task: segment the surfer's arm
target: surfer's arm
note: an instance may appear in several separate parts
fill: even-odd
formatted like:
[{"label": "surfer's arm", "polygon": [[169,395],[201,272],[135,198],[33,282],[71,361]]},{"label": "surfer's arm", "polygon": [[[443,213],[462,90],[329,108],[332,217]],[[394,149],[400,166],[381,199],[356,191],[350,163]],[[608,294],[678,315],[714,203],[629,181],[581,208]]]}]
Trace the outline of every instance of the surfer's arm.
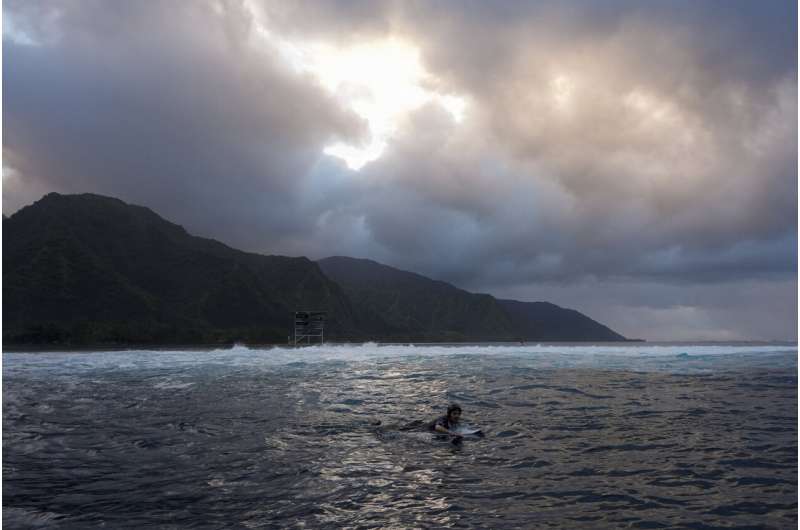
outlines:
[{"label": "surfer's arm", "polygon": [[457,434],[444,427],[444,426],[438,423],[435,426],[435,431],[440,433],[445,434],[456,436]]}]

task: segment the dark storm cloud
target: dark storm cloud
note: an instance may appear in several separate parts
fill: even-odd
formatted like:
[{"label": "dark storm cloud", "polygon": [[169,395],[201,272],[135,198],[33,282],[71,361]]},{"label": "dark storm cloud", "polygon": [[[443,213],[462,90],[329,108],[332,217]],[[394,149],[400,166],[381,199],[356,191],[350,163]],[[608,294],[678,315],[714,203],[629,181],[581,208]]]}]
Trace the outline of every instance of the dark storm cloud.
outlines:
[{"label": "dark storm cloud", "polygon": [[[775,300],[796,319],[796,299],[752,294],[796,286],[797,140],[796,4],[792,2],[640,1],[280,2],[4,2],[4,212],[8,214],[49,191],[103,193],[151,207],[193,232],[251,250],[322,257],[337,254],[367,257],[476,289],[524,299],[547,299],[603,316],[581,293],[611,300],[608,312],[626,334],[651,338],[650,325],[674,331],[683,326],[698,337],[740,337],[734,323],[756,338],[797,336],[790,319],[771,319]],[[404,117],[380,158],[356,172],[321,151],[335,139],[355,144],[368,139],[367,124],[326,91],[311,74],[294,71],[277,48],[257,39],[261,24],[274,36],[299,42],[308,39],[343,45],[399,38],[419,48],[429,90],[462,97],[469,103],[462,123],[433,101]],[[738,281],[761,308],[730,313]],[[660,303],[642,310],[639,291]],[[707,302],[690,294],[695,287],[707,295]],[[639,314],[638,325],[625,315]]]},{"label": "dark storm cloud", "polygon": [[247,17],[232,4],[220,13],[201,3],[125,3],[106,9],[90,10],[91,4],[79,3],[62,14],[55,28],[38,29],[24,22],[30,3],[24,3],[14,20],[42,45],[21,45],[7,39],[4,43],[4,153],[6,161],[21,176],[5,181],[4,207],[13,210],[31,197],[23,195],[26,186],[64,192],[93,191],[144,204],[198,232],[251,248],[267,249],[284,234],[309,229],[294,215],[294,205],[302,193],[303,179],[324,145],[334,138],[356,138],[364,131],[360,118],[339,109],[320,89],[289,72],[275,56],[249,45]]}]

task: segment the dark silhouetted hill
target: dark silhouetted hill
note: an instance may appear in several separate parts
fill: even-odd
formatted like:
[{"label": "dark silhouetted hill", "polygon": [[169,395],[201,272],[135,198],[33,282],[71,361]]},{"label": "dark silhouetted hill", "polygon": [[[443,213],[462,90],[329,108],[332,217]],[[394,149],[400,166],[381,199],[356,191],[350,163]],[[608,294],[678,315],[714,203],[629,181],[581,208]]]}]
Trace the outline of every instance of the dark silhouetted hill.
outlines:
[{"label": "dark silhouetted hill", "polygon": [[147,208],[129,205],[119,200],[90,194],[68,195],[50,194],[3,220],[3,339],[5,345],[210,344],[240,342],[257,343],[284,343],[291,330],[294,310],[325,310],[330,313],[325,337],[336,340],[375,341],[624,340],[621,336],[578,312],[548,304],[498,300],[489,295],[468,293],[449,284],[366,260],[338,257],[313,262],[308,259],[261,255],[236,250],[216,241],[190,235],[181,226],[168,222]]},{"label": "dark silhouetted hill", "polygon": [[548,341],[625,341],[626,338],[603,325],[575,310],[562,308],[556,305],[546,302],[523,302],[512,300],[498,300],[502,307],[506,310],[519,334],[527,340]]},{"label": "dark silhouetted hill", "polygon": [[347,335],[355,334],[360,326],[341,288],[325,276],[316,264],[308,259],[258,255],[235,250],[215,241],[189,235],[181,226],[166,221],[147,208],[129,205],[119,200],[95,195],[60,195],[52,193],[3,221],[3,334],[5,343],[64,343],[85,344],[120,343],[211,343],[236,341],[285,342],[291,326],[291,312],[298,309],[328,309],[333,317],[328,329]]},{"label": "dark silhouetted hill", "polygon": [[330,257],[317,262],[327,276],[342,286],[354,304],[368,312],[381,315],[393,328],[395,338],[409,337],[415,340],[463,341],[468,340],[508,340],[515,336],[514,324],[497,300],[490,295],[469,293],[444,282],[433,280],[417,274],[396,269],[370,260],[345,257]]},{"label": "dark silhouetted hill", "polygon": [[439,340],[514,340],[557,341],[625,341],[624,337],[579,312],[544,302],[523,302],[496,299],[490,295],[469,293],[444,282],[433,280],[417,274],[400,270],[370,260],[336,256],[317,261],[325,274],[342,286],[354,304],[371,312],[383,315],[400,335],[434,337]]}]

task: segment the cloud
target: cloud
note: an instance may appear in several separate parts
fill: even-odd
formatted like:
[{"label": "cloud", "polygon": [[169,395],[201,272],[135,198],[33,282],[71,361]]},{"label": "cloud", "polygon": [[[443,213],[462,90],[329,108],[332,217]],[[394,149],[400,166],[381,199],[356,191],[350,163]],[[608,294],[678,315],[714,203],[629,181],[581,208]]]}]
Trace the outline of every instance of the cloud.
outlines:
[{"label": "cloud", "polygon": [[[333,139],[354,139],[363,134],[363,122],[356,116],[342,109],[318,86],[290,71],[271,50],[257,47],[250,41],[246,15],[233,4],[219,12],[202,3],[179,4],[146,2],[93,11],[83,3],[63,15],[58,31],[35,37],[43,42],[39,47],[4,41],[4,156],[18,176],[18,188],[25,185],[65,192],[93,191],[148,205],[199,232],[251,248],[268,249],[280,234],[305,229],[293,213],[293,207],[303,193],[304,178],[321,154],[322,147]],[[13,188],[4,192],[4,209],[13,210],[22,205]]]},{"label": "cloud", "polygon": [[[4,141],[3,208],[6,215],[49,191],[103,193],[152,208],[195,233],[253,251],[322,257],[339,254],[367,257],[471,288],[524,299],[548,292],[576,305],[592,281],[598,297],[611,297],[611,285],[622,297],[608,313],[631,336],[658,324],[677,336],[682,325],[702,336],[735,336],[721,327],[723,308],[691,298],[692,289],[707,290],[712,301],[736,285],[797,285],[797,105],[796,4],[789,2],[565,2],[281,2],[245,0],[178,3],[160,2],[5,2],[4,7]],[[381,156],[356,172],[322,151],[336,142],[358,147],[372,142],[370,124],[356,112],[353,94],[368,102],[371,94],[355,85],[332,90],[315,73],[292,62],[316,42],[334,49],[393,40],[418,50],[425,94],[436,95],[394,119]],[[744,308],[726,318],[754,337],[796,335],[796,326],[768,315],[777,310],[765,296],[756,296],[761,314]],[[635,313],[638,289],[672,302]],[[449,98],[463,102],[464,112],[459,118],[443,104]],[[781,296],[783,313],[796,315],[796,300]]]},{"label": "cloud", "polygon": [[[561,256],[560,276],[669,274],[692,277],[691,264],[697,264],[699,278],[719,252],[729,259],[744,241],[758,241],[774,250],[766,269],[794,270],[796,248],[797,82],[793,4],[782,2],[758,9],[747,3],[642,4],[637,2],[554,2],[453,5],[446,3],[331,3],[319,11],[316,3],[294,2],[289,10],[266,1],[263,12],[306,38],[346,39],[388,31],[418,44],[436,89],[469,97],[471,117],[460,131],[432,109],[421,109],[395,137],[385,156],[364,171],[405,191],[404,200],[426,208],[425,225],[448,226],[454,210],[484,225],[485,240],[470,238],[458,254],[482,260],[470,264],[477,271],[492,269],[492,260],[515,261],[496,250],[517,247],[521,271],[529,271],[531,281],[541,278],[541,267],[529,267],[533,246],[552,264]],[[393,262],[411,262],[408,242],[382,225],[397,222],[380,207],[363,211],[380,247],[396,250]],[[418,241],[416,249],[437,248],[441,230],[424,230],[411,218],[408,232],[429,242]],[[452,278],[467,278],[434,252],[424,270]],[[536,215],[507,215],[510,204],[532,209],[537,196]],[[455,223],[450,240],[457,242],[467,223]],[[488,164],[504,169],[493,174],[483,171]],[[549,205],[549,215],[541,215],[541,204]],[[661,264],[652,263],[659,256],[671,257]],[[749,265],[741,269],[744,277],[754,270]],[[672,258],[677,255],[689,257],[684,263]]]},{"label": "cloud", "polygon": [[570,283],[548,283],[512,285],[496,290],[495,294],[502,298],[517,298],[533,301],[549,301],[562,306],[576,309],[601,322],[627,337],[656,341],[705,340],[719,341],[736,340],[797,340],[797,279],[764,279],[724,281],[712,283],[668,283],[646,280],[602,281],[592,278]]}]

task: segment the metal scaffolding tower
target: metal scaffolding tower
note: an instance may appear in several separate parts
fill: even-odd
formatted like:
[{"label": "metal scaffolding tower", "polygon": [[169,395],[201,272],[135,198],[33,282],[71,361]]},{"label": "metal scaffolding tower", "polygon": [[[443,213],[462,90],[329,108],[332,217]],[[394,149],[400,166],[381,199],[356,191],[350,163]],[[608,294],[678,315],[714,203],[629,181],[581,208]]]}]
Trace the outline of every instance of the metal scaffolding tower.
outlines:
[{"label": "metal scaffolding tower", "polygon": [[294,314],[294,327],[293,344],[296,346],[302,344],[311,344],[319,338],[319,344],[323,344],[324,340],[324,325],[327,318],[327,311],[296,311]]}]

